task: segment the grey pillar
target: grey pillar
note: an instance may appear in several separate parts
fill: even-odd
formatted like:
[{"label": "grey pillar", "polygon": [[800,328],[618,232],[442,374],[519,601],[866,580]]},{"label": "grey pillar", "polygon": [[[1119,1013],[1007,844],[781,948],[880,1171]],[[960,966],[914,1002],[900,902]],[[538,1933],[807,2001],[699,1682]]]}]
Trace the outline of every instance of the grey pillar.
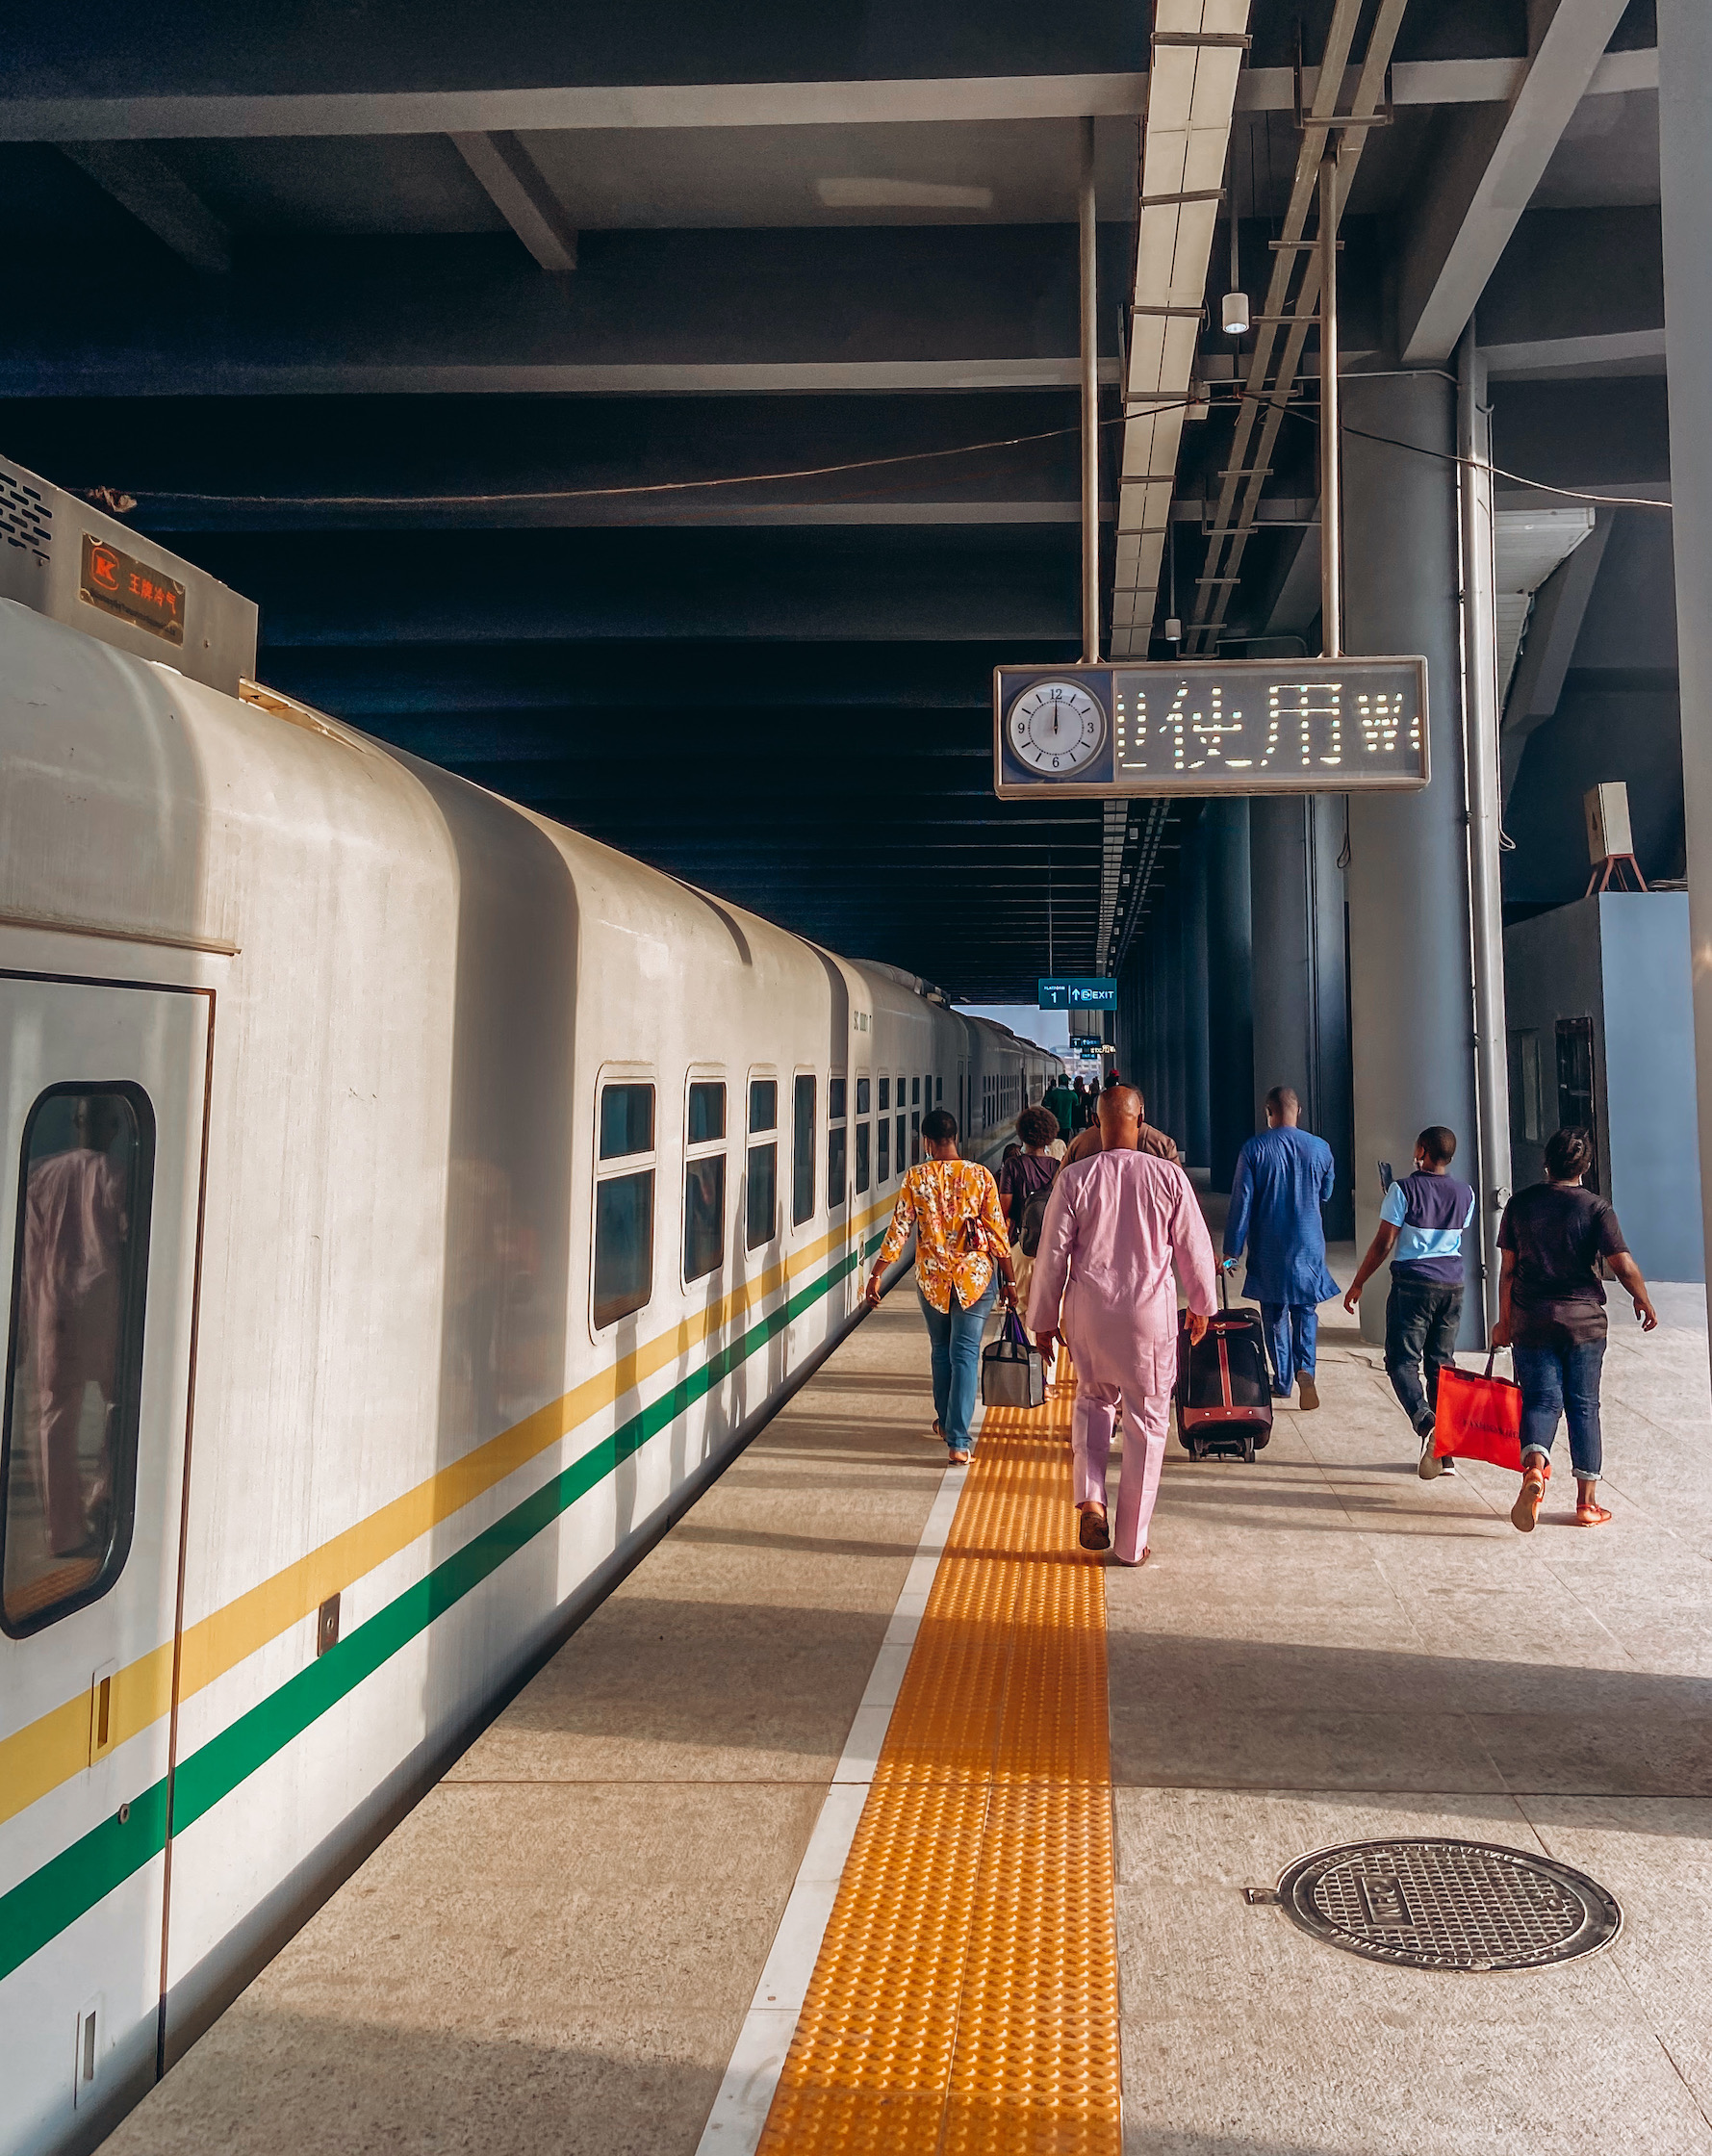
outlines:
[{"label": "grey pillar", "polygon": [[1301,798],[1256,798],[1250,805],[1250,893],[1252,935],[1253,1092],[1251,1111],[1254,1128],[1263,1125],[1265,1096],[1274,1086],[1289,1086],[1298,1093],[1309,1124],[1312,1013],[1307,923],[1306,818]]},{"label": "grey pillar", "polygon": [[[1364,1245],[1376,1228],[1381,1192],[1376,1164],[1386,1160],[1399,1175],[1410,1168],[1417,1131],[1431,1122],[1455,1129],[1468,1166],[1475,1150],[1475,1091],[1460,696],[1458,531],[1454,387],[1437,372],[1388,378],[1345,377],[1345,626],[1347,650],[1357,654],[1424,654],[1428,663],[1430,784],[1420,793],[1351,797],[1349,902],[1357,1241]],[[1381,1338],[1388,1275],[1382,1269],[1363,1297],[1363,1331],[1370,1340]],[[1461,1346],[1479,1346],[1481,1302],[1472,1249]],[[1418,454],[1371,436],[1391,437],[1435,453]]]},{"label": "grey pillar", "polygon": [[1355,1236],[1353,1091],[1346,948],[1347,931],[1346,877],[1341,862],[1348,806],[1346,796],[1314,796],[1306,801],[1305,864],[1308,878],[1307,922],[1310,936],[1312,1006],[1309,1113],[1312,1125],[1333,1147],[1338,1181],[1324,1216],[1327,1237],[1340,1243]]},{"label": "grey pillar", "polygon": [[1182,948],[1185,982],[1184,1014],[1186,1158],[1192,1166],[1206,1167],[1210,1159],[1208,1077],[1209,1033],[1207,875],[1207,840],[1204,823],[1197,821],[1186,835],[1182,860]]},{"label": "grey pillar", "polygon": [[1162,924],[1166,985],[1166,1032],[1164,1068],[1163,1126],[1182,1147],[1187,1143],[1186,1111],[1185,996],[1186,983],[1182,942],[1181,888],[1173,888],[1164,895]]},{"label": "grey pillar", "polygon": [[1204,815],[1206,845],[1209,1109],[1209,1165],[1213,1189],[1229,1192],[1238,1152],[1253,1130],[1253,1040],[1250,893],[1250,802],[1227,799],[1210,805]]},{"label": "grey pillar", "polygon": [[[1712,212],[1712,134],[1705,121],[1712,105],[1712,13],[1702,0],[1658,0],[1659,108],[1668,392],[1670,420],[1673,523],[1695,1025],[1698,1071],[1712,1070],[1712,280],[1704,238]],[[1704,1229],[1708,1252],[1712,1252],[1712,1091],[1702,1079],[1697,1085]]]}]

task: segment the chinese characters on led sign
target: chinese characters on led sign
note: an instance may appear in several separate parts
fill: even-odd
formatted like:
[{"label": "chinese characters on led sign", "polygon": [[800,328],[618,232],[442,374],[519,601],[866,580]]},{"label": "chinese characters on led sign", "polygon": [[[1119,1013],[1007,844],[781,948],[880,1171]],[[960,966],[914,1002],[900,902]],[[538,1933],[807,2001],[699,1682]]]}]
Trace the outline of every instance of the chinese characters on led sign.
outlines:
[{"label": "chinese characters on led sign", "polygon": [[1340,771],[1363,758],[1393,760],[1400,742],[1418,757],[1422,713],[1401,690],[1350,688],[1337,678],[1271,681],[1245,696],[1239,690],[1230,696],[1219,682],[1178,681],[1168,699],[1117,671],[1114,680],[1116,767],[1119,777],[1156,772],[1289,772],[1308,776]]},{"label": "chinese characters on led sign", "polygon": [[1198,794],[1418,789],[1429,780],[1425,660],[1404,657],[1001,668],[995,674],[995,788],[1001,796]]}]

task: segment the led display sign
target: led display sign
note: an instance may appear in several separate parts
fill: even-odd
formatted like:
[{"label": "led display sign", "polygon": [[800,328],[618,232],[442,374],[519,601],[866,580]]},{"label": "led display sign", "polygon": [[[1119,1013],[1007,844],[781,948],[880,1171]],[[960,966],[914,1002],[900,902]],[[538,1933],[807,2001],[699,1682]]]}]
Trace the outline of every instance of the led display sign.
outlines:
[{"label": "led display sign", "polygon": [[1078,1010],[1094,1009],[1116,1010],[1116,982],[1114,978],[1060,976],[1037,978],[1038,1008],[1042,1010]]},{"label": "led display sign", "polygon": [[994,672],[995,789],[1001,797],[1087,797],[1333,792],[1415,789],[1428,783],[1426,663],[1420,656],[1000,668]]},{"label": "led display sign", "polygon": [[185,584],[113,545],[85,532],[82,546],[80,600],[179,647],[184,643]]}]

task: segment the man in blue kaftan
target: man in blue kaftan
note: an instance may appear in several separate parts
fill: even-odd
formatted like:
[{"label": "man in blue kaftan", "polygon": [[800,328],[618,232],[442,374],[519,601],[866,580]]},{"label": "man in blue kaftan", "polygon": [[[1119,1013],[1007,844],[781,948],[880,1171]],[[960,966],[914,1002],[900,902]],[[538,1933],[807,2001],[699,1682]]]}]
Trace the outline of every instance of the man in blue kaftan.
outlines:
[{"label": "man in blue kaftan", "polygon": [[1267,1094],[1265,1105],[1267,1129],[1247,1141],[1239,1157],[1223,1239],[1224,1265],[1231,1270],[1247,1247],[1246,1292],[1260,1302],[1277,1398],[1288,1398],[1299,1372],[1302,1408],[1316,1409],[1319,1401],[1315,1380],[1317,1304],[1340,1294],[1327,1269],[1321,1208],[1332,1194],[1335,1173],[1333,1152],[1324,1140],[1298,1128],[1299,1101],[1293,1090],[1281,1086]]}]

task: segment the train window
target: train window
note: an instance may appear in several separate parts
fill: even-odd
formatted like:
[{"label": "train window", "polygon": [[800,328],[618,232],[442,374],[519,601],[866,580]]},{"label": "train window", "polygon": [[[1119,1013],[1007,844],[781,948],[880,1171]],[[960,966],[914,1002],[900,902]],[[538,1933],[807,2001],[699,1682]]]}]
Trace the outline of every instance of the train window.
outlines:
[{"label": "train window", "polygon": [[896,1172],[901,1176],[907,1171],[907,1116],[901,1113],[896,1116]]},{"label": "train window", "polygon": [[878,1080],[878,1107],[882,1112],[890,1109],[890,1082],[888,1076],[881,1075]]},{"label": "train window", "polygon": [[602,1088],[600,1125],[600,1159],[605,1160],[652,1151],[653,1142],[654,1087],[651,1084],[614,1084]]},{"label": "train window", "polygon": [[793,1145],[793,1223],[800,1224],[808,1219],[814,1212],[816,1081],[812,1075],[800,1075],[795,1078]]},{"label": "train window", "polygon": [[847,1134],[846,1130],[847,1080],[842,1074],[833,1074],[829,1077],[828,1212],[839,1210],[844,1206],[847,1194]]},{"label": "train window", "polygon": [[129,1553],[135,1504],[143,1329],[155,1132],[152,1106],[141,1087],[58,1085],[41,1093],[29,1112],[23,1137],[13,1266],[14,1288],[0,1458],[0,1624],[14,1638],[33,1632],[105,1594],[115,1583]]},{"label": "train window", "polygon": [[[599,1330],[644,1307],[651,1300],[653,1250],[654,1171],[652,1163],[618,1173],[598,1173],[596,1190],[593,1316]],[[615,1083],[601,1088],[599,1126],[599,1162],[621,1160],[630,1163],[652,1152],[654,1141],[654,1087],[650,1083]]]},{"label": "train window", "polygon": [[936,1103],[942,1104],[944,1095],[944,1086],[943,1077],[939,1076],[934,1079],[935,1098]]},{"label": "train window", "polygon": [[[870,1187],[870,1125],[864,1121],[856,1125],[855,1165],[855,1188],[857,1194],[865,1193]],[[881,1128],[883,1135],[884,1127],[882,1123]]]},{"label": "train window", "polygon": [[890,1149],[891,1124],[889,1117],[882,1117],[877,1123],[878,1154],[878,1180],[882,1186],[891,1177]]},{"label": "train window", "polygon": [[723,1140],[726,1134],[726,1109],[727,1090],[724,1082],[692,1082],[689,1087],[687,1139],[691,1145],[710,1141]]},{"label": "train window", "polygon": [[921,1079],[917,1077],[912,1080],[912,1099],[914,1103],[919,1105],[921,1098]]},{"label": "train window", "polygon": [[722,1151],[685,1163],[684,1277],[687,1284],[716,1271],[723,1262],[724,1241],[726,1156]]},{"label": "train window", "polygon": [[869,1115],[871,1108],[871,1092],[869,1077],[859,1075],[856,1083],[856,1113],[859,1117]]},{"label": "train window", "polygon": [[754,1249],[771,1241],[776,1231],[778,1167],[778,1148],[776,1143],[751,1144],[747,1158],[746,1235],[748,1247]]},{"label": "train window", "polygon": [[920,1133],[921,1116],[919,1112],[912,1110],[910,1117],[910,1166],[919,1165],[922,1158]]}]

